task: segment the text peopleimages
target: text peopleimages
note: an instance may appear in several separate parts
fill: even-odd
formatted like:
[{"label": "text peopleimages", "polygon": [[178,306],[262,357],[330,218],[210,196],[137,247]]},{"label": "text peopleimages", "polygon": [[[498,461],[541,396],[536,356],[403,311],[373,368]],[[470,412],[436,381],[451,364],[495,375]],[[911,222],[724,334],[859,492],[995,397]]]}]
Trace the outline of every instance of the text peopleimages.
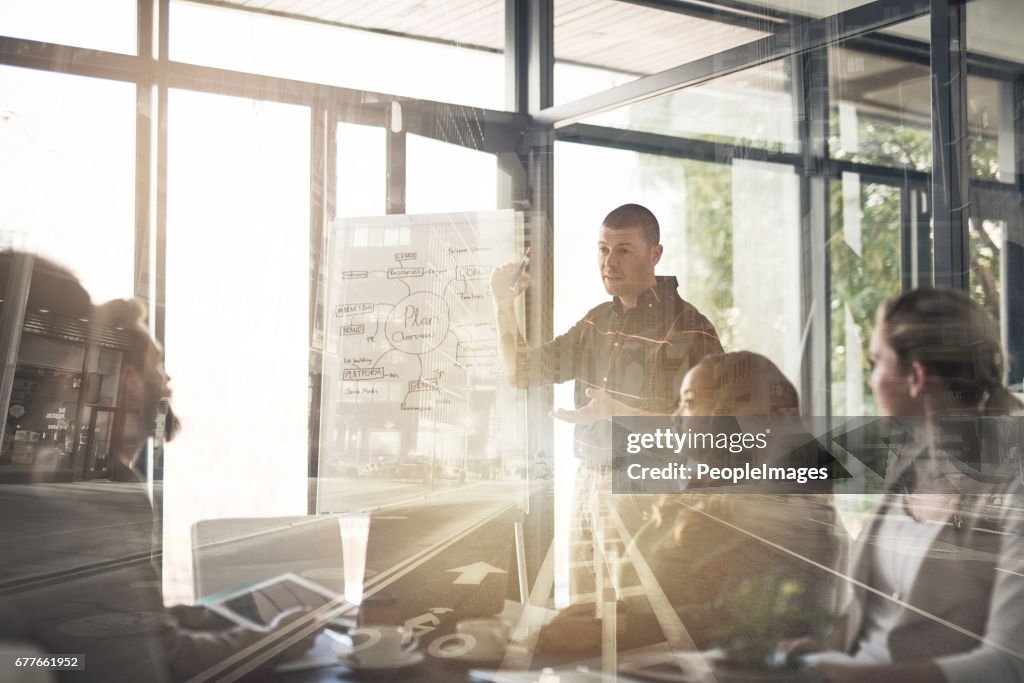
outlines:
[{"label": "text peopleimages", "polygon": [[695,466],[678,463],[669,463],[660,467],[649,467],[634,463],[627,466],[626,473],[631,480],[695,480],[730,481],[735,484],[752,481],[785,481],[803,484],[811,481],[828,479],[828,467],[774,467],[763,464],[754,466],[747,462],[741,467],[714,467],[701,463]]}]

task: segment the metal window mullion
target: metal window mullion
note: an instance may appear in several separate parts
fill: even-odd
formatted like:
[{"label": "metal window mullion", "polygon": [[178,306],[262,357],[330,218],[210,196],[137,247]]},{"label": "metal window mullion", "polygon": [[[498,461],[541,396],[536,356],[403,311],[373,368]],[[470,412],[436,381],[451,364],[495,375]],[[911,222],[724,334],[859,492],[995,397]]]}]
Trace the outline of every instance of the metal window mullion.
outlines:
[{"label": "metal window mullion", "polygon": [[[932,243],[930,231],[931,215],[929,209],[928,183],[907,175],[900,188],[900,225],[901,289],[905,291],[920,287],[930,286],[932,282]],[[874,179],[870,182],[880,182]]]},{"label": "metal window mullion", "polygon": [[[311,109],[310,154],[310,216],[309,249],[310,262],[308,304],[309,355],[308,376],[310,395],[308,411],[308,477],[319,484],[320,460],[320,418],[322,411],[322,374],[324,329],[318,329],[317,311],[322,306],[325,249],[328,227],[335,210],[334,202],[336,177],[334,169],[335,154],[331,151],[336,142],[334,118],[327,98],[323,98]],[[319,486],[316,495],[308,498],[308,514],[318,514]],[[319,344],[316,338],[319,331],[320,335]]]},{"label": "metal window mullion", "polygon": [[970,271],[968,244],[969,194],[969,160],[967,152],[967,110],[965,54],[966,44],[966,13],[962,5],[948,0],[933,0],[931,17],[932,107],[933,133],[932,137],[933,167],[931,200],[934,229],[934,285],[966,290],[969,286]]},{"label": "metal window mullion", "polygon": [[0,36],[0,64],[46,71],[113,80],[137,82],[150,71],[152,60],[138,56],[67,46],[11,37]]},{"label": "metal window mullion", "polygon": [[765,148],[756,148],[662,134],[577,123],[555,130],[556,140],[664,156],[716,163],[730,163],[734,158],[788,165],[800,170],[803,163],[803,155],[786,152],[780,152]]},{"label": "metal window mullion", "polygon": [[531,115],[554,105],[554,64],[555,60],[554,23],[554,0],[527,0],[529,4],[529,21],[528,86],[528,107]]},{"label": "metal window mullion", "polygon": [[803,171],[800,181],[800,196],[803,218],[801,225],[803,301],[803,316],[807,330],[802,351],[801,394],[805,415],[831,416],[831,385],[830,338],[831,310],[829,233],[830,229],[829,198],[831,172],[828,145],[829,121],[829,64],[827,48],[819,48],[796,56],[792,61],[794,92],[800,113],[798,129],[803,159]]},{"label": "metal window mullion", "polygon": [[385,133],[386,139],[386,211],[387,215],[398,214],[404,214],[406,210],[406,130],[402,124],[401,105],[397,102],[393,102],[391,107],[388,111]]},{"label": "metal window mullion", "polygon": [[[156,111],[157,101],[154,74],[150,72],[136,83],[136,112],[135,135],[136,139],[135,170],[135,228],[134,251],[134,296],[152,307],[153,303],[149,284],[151,273],[150,265],[152,242],[151,236],[155,206],[155,185],[156,181],[153,162],[156,157],[156,132],[153,117]],[[154,38],[154,0],[137,0],[137,50],[140,57],[153,54]]]},{"label": "metal window mullion", "polygon": [[510,111],[528,114],[529,108],[528,92],[529,88],[528,66],[529,62],[529,0],[505,0],[505,24],[504,28],[505,42],[505,81],[506,87],[505,108]]},{"label": "metal window mullion", "polygon": [[1024,192],[1024,76],[1020,76],[1013,81],[1013,122],[1015,157],[1015,181],[1018,200],[1012,203],[1017,215],[1006,222],[1008,227],[1005,237],[1001,269],[1003,281],[1001,318],[1003,322],[1004,340],[1008,355],[1009,383],[1016,385],[1015,390],[1019,392],[1023,390],[1024,378],[1024,209],[1019,199]]}]

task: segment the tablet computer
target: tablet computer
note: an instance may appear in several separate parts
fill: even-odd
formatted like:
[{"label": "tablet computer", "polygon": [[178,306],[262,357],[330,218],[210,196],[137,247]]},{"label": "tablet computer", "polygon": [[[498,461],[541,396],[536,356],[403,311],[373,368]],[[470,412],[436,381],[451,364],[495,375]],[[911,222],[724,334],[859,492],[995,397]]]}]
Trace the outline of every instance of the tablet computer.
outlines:
[{"label": "tablet computer", "polygon": [[345,602],[343,597],[313,582],[291,573],[285,573],[265,581],[240,587],[208,596],[198,602],[211,610],[237,624],[259,630],[266,630],[276,617],[283,612],[297,608],[312,610],[328,605],[340,606]]}]

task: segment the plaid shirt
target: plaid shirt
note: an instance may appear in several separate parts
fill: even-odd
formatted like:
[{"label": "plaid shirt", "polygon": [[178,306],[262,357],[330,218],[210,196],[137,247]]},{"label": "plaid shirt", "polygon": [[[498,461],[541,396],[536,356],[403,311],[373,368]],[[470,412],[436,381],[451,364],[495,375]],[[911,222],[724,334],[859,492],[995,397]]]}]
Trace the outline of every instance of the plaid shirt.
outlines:
[{"label": "plaid shirt", "polygon": [[[575,407],[580,408],[590,402],[585,392],[590,387],[606,390],[614,398],[628,405],[658,414],[671,414],[677,406],[679,388],[684,374],[706,355],[723,352],[713,325],[692,305],[677,294],[678,283],[675,277],[658,277],[656,285],[639,295],[635,308],[625,310],[617,297],[592,309],[566,333],[527,353],[529,386],[535,386],[575,380]],[[611,422],[604,420],[588,425],[576,425],[574,454],[588,463],[595,465],[609,464],[611,460]]]}]

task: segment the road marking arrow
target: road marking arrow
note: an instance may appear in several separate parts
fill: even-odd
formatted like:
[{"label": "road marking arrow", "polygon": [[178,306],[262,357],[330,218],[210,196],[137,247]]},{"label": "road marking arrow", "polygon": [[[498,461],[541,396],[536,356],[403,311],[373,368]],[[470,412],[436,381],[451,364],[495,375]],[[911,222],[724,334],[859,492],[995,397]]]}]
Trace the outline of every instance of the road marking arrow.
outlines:
[{"label": "road marking arrow", "polygon": [[473,564],[447,570],[448,573],[455,572],[460,574],[453,583],[456,584],[479,585],[489,573],[507,573],[507,571],[498,568],[484,562],[478,562]]}]

